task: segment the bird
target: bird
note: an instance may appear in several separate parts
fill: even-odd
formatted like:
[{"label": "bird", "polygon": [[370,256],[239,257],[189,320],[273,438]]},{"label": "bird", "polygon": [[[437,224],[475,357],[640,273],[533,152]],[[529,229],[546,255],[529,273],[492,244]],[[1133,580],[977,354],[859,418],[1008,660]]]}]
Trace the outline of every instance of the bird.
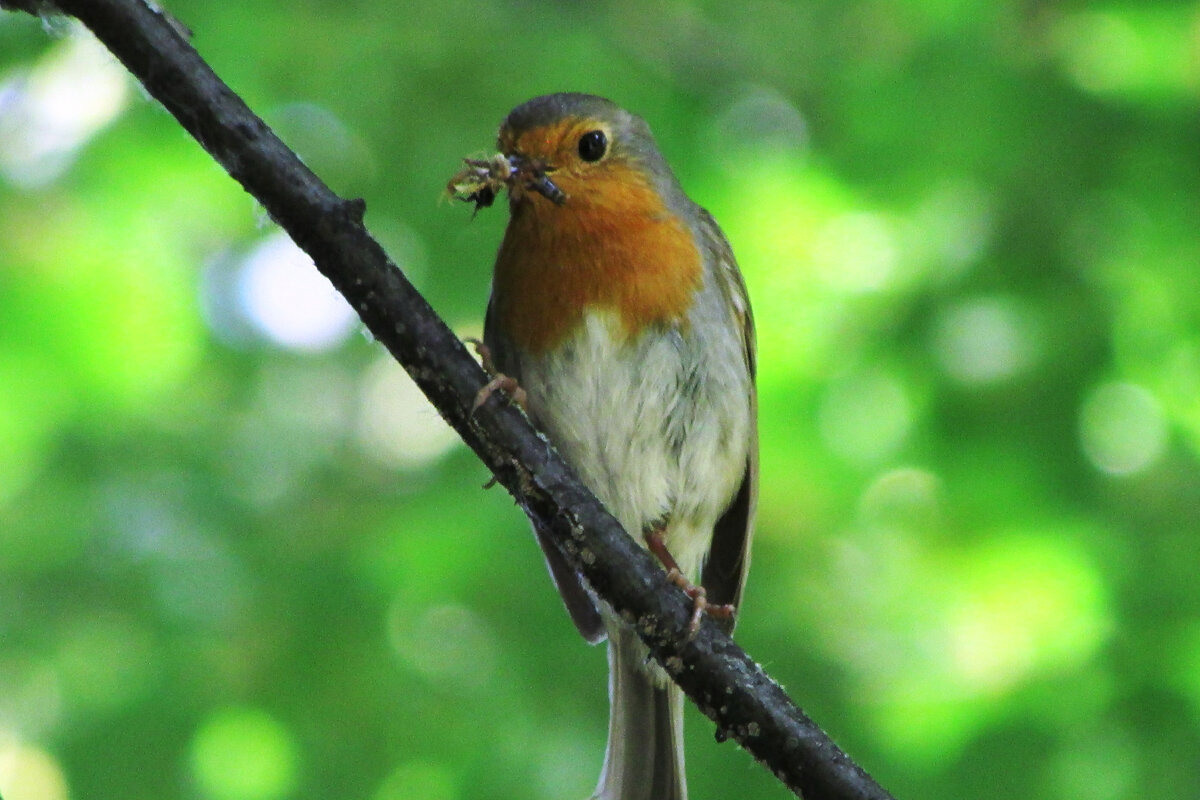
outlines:
[{"label": "bird", "polygon": [[[508,190],[509,219],[495,262],[480,354],[495,377],[477,402],[485,402],[497,387],[514,390],[532,421],[627,532],[658,557],[671,578],[695,599],[694,625],[703,611],[732,633],[746,578],[757,494],[758,455],[755,333],[746,287],[729,242],[712,216],[688,197],[662,155],[646,121],[609,100],[591,94],[559,93],[535,97],[515,107],[500,124],[495,158],[468,162],[468,196],[478,208],[491,204],[499,188]],[[588,642],[608,641],[610,715],[607,748],[594,800],[686,800],[682,695],[628,625],[590,589],[542,530],[534,529],[556,587],[576,627]]]}]

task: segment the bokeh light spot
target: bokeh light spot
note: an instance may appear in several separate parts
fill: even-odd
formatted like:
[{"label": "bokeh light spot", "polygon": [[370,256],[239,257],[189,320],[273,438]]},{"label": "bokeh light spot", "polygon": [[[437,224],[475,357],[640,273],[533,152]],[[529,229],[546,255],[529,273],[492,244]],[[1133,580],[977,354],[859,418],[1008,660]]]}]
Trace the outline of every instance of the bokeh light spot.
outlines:
[{"label": "bokeh light spot", "polygon": [[370,148],[351,128],[343,118],[325,106],[315,103],[289,103],[272,111],[267,120],[278,134],[302,159],[307,166],[338,191],[344,191],[345,187],[363,183],[374,175],[376,167]]},{"label": "bokeh light spot", "polygon": [[1143,45],[1134,29],[1121,17],[1113,13],[1097,12],[1085,12],[1068,16],[1059,25],[1057,31],[1058,44],[1068,74],[1080,87],[1093,92],[1103,92],[1123,88],[1131,82],[1145,56]]},{"label": "bokeh light spot", "polygon": [[[49,454],[48,441],[73,404],[60,372],[43,359],[11,352],[0,352],[0,509],[20,492],[35,476]],[[10,564],[26,552],[12,541],[13,549],[6,551],[6,560]],[[8,531],[0,530],[0,544],[6,544]]]},{"label": "bokeh light spot", "polygon": [[310,361],[283,363],[277,361],[266,363],[258,376],[254,399],[244,413],[238,415],[227,466],[232,489],[258,507],[267,508],[304,484],[345,442],[352,430],[354,406],[354,376],[351,370],[334,364],[314,363]]},{"label": "bokeh light spot", "polygon": [[[17,655],[0,658],[0,718],[29,736],[37,736],[53,731],[62,723],[67,705],[59,672],[52,660]],[[0,730],[0,743],[2,743],[2,730]]]},{"label": "bokeh light spot", "polygon": [[935,333],[935,348],[942,366],[950,376],[964,384],[988,384],[1012,377],[1030,366],[1037,355],[1037,337],[1027,311],[1011,298],[987,297],[964,301],[944,311],[939,318]]},{"label": "bokeh light spot", "polygon": [[0,171],[14,184],[31,188],[51,183],[69,168],[84,145],[123,111],[129,99],[129,76],[105,47],[80,25],[73,24],[69,35],[51,47],[39,63],[27,71],[19,71],[0,80]]},{"label": "bokeh light spot", "polygon": [[862,522],[838,549],[838,559],[828,564],[831,577],[815,601],[828,604],[813,619],[822,628],[822,639],[860,672],[861,702],[874,713],[873,724],[882,742],[912,763],[936,764],[967,745],[975,735],[988,727],[1017,690],[1035,682],[1083,672],[1116,626],[1100,570],[1080,541],[1093,539],[1066,526],[989,534],[979,545],[960,547],[939,543],[936,479],[920,470],[902,469],[881,475],[862,499]]},{"label": "bokeh light spot", "polygon": [[433,408],[425,396],[403,369],[390,356],[380,359],[369,368],[362,381],[357,430],[357,439],[364,452],[385,467],[416,468],[429,464],[453,448],[459,440],[458,436]]},{"label": "bokeh light spot", "polygon": [[262,333],[278,345],[299,351],[318,352],[332,349],[341,343],[354,328],[357,317],[344,299],[316,269],[311,259],[282,232],[275,232],[264,239],[248,254],[242,266],[239,293],[243,311]]},{"label": "bokeh light spot", "polygon": [[893,278],[897,265],[897,248],[888,225],[879,214],[857,212],[835,216],[818,229],[813,247],[814,265],[822,279],[840,291],[851,293],[876,291],[885,288]]},{"label": "bokeh light spot", "polygon": [[953,181],[937,185],[913,212],[904,229],[904,251],[928,271],[931,277],[941,282],[950,282],[965,273],[988,247],[993,236],[995,224],[992,198],[980,185],[966,181]]},{"label": "bokeh light spot", "polygon": [[1080,417],[1080,436],[1083,449],[1088,458],[1097,469],[1113,475],[1129,475],[1144,470],[1160,458],[1165,449],[1167,440],[1167,426],[1162,407],[1156,398],[1147,390],[1134,384],[1117,382],[1101,384],[1092,390],[1084,402]]},{"label": "bokeh light spot", "polygon": [[736,177],[748,158],[802,155],[808,145],[807,124],[800,110],[786,97],[771,87],[751,86],[738,93],[725,110],[716,116],[709,133],[712,141],[711,151],[725,169]]},{"label": "bokeh light spot", "polygon": [[441,685],[452,683],[462,686],[478,687],[488,683],[494,671],[498,646],[494,632],[489,624],[471,609],[457,605],[444,605],[431,608],[413,619],[407,598],[398,597],[393,604],[389,619],[389,637],[394,650],[405,662],[432,682]]},{"label": "bokeh light spot", "polygon": [[275,800],[291,793],[296,785],[297,759],[296,746],[289,731],[280,723],[263,711],[247,708],[233,708],[216,711],[198,727],[191,746],[191,763],[193,775],[204,796],[213,800]]},{"label": "bokeh light spot", "polygon": [[855,205],[839,180],[816,169],[804,168],[798,159],[779,156],[749,160],[741,166],[738,178],[717,194],[724,204],[712,208],[728,233],[749,286],[759,327],[760,363],[773,368],[762,376],[766,382],[776,376],[790,380],[798,374],[825,375],[832,364],[843,358],[848,325],[852,325],[840,296],[845,293],[821,279],[811,251],[818,232],[828,221],[846,212]]},{"label": "bokeh light spot", "polygon": [[68,800],[69,794],[67,781],[63,770],[56,758],[46,751],[35,746],[23,743],[11,734],[0,732],[0,795],[6,800]]},{"label": "bokeh light spot", "polygon": [[926,534],[938,524],[941,513],[941,483],[937,476],[927,470],[913,467],[905,467],[887,471],[878,477],[864,490],[859,503],[859,514],[864,523],[889,529],[902,529],[916,536]]},{"label": "bokeh light spot", "polygon": [[1158,97],[1166,95],[1183,95],[1194,99],[1197,86],[1197,70],[1194,9],[1187,4],[1128,4],[1123,7],[1067,13],[1052,28],[1052,38],[1067,76],[1085,91],[1100,95]]},{"label": "bokeh light spot", "polygon": [[912,407],[904,388],[897,379],[881,371],[872,371],[839,380],[831,385],[822,399],[819,410],[819,426],[824,443],[830,450],[849,462],[863,464],[874,463],[894,453],[905,441],[912,425]]},{"label": "bokeh light spot", "polygon": [[948,611],[952,666],[959,681],[976,691],[1000,690],[1034,674],[1076,667],[1093,654],[1112,628],[1104,587],[1094,565],[1081,548],[1064,536],[1011,535],[999,538],[968,554],[957,574],[959,581],[958,599]]}]

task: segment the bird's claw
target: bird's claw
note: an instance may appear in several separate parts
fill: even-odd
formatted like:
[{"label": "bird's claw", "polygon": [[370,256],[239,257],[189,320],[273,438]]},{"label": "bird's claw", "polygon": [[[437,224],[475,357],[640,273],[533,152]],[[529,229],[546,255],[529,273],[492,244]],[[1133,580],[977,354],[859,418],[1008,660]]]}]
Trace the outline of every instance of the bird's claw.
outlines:
[{"label": "bird's claw", "polygon": [[463,340],[473,346],[480,359],[482,368],[490,375],[494,377],[477,392],[471,411],[472,416],[498,389],[502,389],[509,394],[512,402],[516,402],[523,410],[527,410],[527,394],[520,386],[516,379],[503,374],[498,371],[493,361],[490,349],[481,339],[470,337]]},{"label": "bird's claw", "polygon": [[502,374],[497,374],[477,392],[471,411],[473,415],[497,390],[502,389],[509,394],[511,402],[516,402],[524,411],[526,408],[527,394],[520,386],[516,379]]},{"label": "bird's claw", "polygon": [[498,372],[492,359],[491,353],[490,349],[484,341],[475,337],[466,337],[463,341],[473,347],[480,360],[482,368],[490,374],[495,374]]},{"label": "bird's claw", "polygon": [[667,577],[670,582],[679,587],[693,600],[693,611],[688,629],[688,639],[693,638],[698,632],[702,615],[706,613],[711,617],[732,618],[737,610],[732,604],[712,604],[707,600],[706,591],[703,586],[694,584],[683,574],[674,558],[666,546],[663,536],[664,525],[660,523],[644,530],[643,535],[649,549],[667,570]]},{"label": "bird's claw", "polygon": [[708,601],[704,587],[690,582],[676,566],[668,570],[667,577],[669,581],[683,590],[693,601],[693,610],[688,629],[689,640],[698,633],[702,616],[706,613],[710,616],[722,618],[732,618],[736,610],[732,604],[713,604]]}]

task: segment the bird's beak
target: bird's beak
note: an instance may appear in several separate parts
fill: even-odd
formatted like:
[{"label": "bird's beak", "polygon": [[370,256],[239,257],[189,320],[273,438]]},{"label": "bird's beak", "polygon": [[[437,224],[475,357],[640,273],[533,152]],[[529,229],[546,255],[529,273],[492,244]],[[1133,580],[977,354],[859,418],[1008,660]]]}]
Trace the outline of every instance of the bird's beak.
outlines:
[{"label": "bird's beak", "polygon": [[548,173],[553,172],[553,168],[539,160],[528,158],[520,154],[512,154],[507,157],[511,171],[511,180],[524,188],[533,190],[545,197],[557,205],[562,205],[566,199],[566,194],[548,177]]}]

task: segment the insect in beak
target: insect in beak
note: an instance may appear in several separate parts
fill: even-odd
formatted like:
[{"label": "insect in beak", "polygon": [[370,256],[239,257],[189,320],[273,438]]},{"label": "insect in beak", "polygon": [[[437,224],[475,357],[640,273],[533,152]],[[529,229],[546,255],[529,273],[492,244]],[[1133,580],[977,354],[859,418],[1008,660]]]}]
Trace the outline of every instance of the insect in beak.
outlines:
[{"label": "insect in beak", "polygon": [[509,164],[513,174],[520,183],[526,188],[538,192],[556,205],[562,205],[567,199],[566,195],[547,175],[555,170],[540,160],[531,160],[519,154],[514,154],[508,157]]},{"label": "insect in beak", "polygon": [[540,174],[535,177],[530,184],[532,188],[557,205],[562,205],[566,199],[566,194],[548,177],[544,174]]},{"label": "insect in beak", "polygon": [[562,205],[568,197],[547,175],[555,170],[539,160],[532,160],[520,154],[506,155],[498,153],[487,159],[464,159],[465,167],[451,179],[447,186],[447,195],[461,200],[475,203],[476,209],[491,206],[500,190],[506,187],[510,190],[519,189],[536,191],[557,205]]}]

